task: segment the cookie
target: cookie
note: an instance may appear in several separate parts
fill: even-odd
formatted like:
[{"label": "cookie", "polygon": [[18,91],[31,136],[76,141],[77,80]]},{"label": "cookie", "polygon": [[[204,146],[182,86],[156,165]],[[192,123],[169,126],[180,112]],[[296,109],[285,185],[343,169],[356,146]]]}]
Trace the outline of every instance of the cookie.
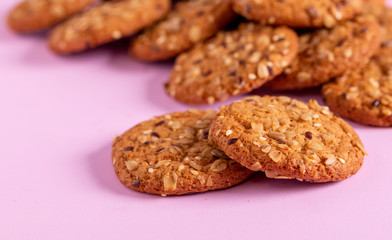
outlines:
[{"label": "cookie", "polygon": [[120,181],[126,186],[137,191],[155,194],[170,195],[178,195],[227,188],[239,183],[251,176],[252,172],[229,158],[211,142],[207,139],[211,121],[217,112],[211,110],[205,111],[191,110],[189,111],[164,115],[141,123],[126,132],[114,140],[112,153],[114,169]]},{"label": "cookie", "polygon": [[212,139],[230,158],[234,159],[246,167],[254,171],[264,171],[267,177],[282,179],[295,179],[313,182],[326,182],[344,180],[357,172],[362,165],[365,153],[364,148],[358,136],[350,126],[343,120],[335,116],[325,107],[320,106],[314,99],[307,103],[285,97],[255,96],[235,102],[228,106],[223,106],[212,121],[210,135]]},{"label": "cookie", "polygon": [[341,116],[363,124],[384,127],[392,126],[392,70],[392,64],[388,69],[384,69],[373,60],[368,64],[362,68],[349,72],[335,81],[327,84],[323,86],[322,93],[328,106],[335,112]]},{"label": "cookie", "polygon": [[266,84],[266,87],[275,90],[289,90],[307,88],[320,85],[328,81],[332,78],[340,76],[347,71],[367,62],[375,53],[378,49],[381,39],[381,30],[379,24],[373,16],[357,16],[354,20],[342,23],[331,29],[320,29],[310,33],[306,33],[300,36],[300,48],[298,56],[290,66],[285,69],[283,74]]},{"label": "cookie", "polygon": [[248,23],[240,26],[237,30],[228,32],[221,32],[216,36],[202,44],[199,44],[189,51],[182,54],[176,59],[174,68],[167,85],[167,91],[169,95],[181,102],[192,104],[211,104],[217,101],[221,101],[233,96],[249,92],[259,87],[279,74],[292,62],[296,55],[298,50],[298,38],[295,32],[286,27],[280,27],[276,28]]},{"label": "cookie", "polygon": [[230,22],[235,18],[235,14],[232,9],[230,1],[224,0],[187,0],[189,1],[178,2],[175,7],[164,20],[153,26],[131,41],[129,52],[133,56],[138,59],[146,61],[166,60],[174,57],[195,45],[195,43],[201,42],[210,37],[216,34],[219,30]]},{"label": "cookie", "polygon": [[348,72],[338,79],[323,86],[322,93],[327,104],[332,110],[341,116],[363,124],[382,127],[388,127],[392,126],[392,10],[386,9],[381,16],[380,20],[383,24],[383,40],[381,48],[370,62],[365,67],[357,68]]},{"label": "cookie", "polygon": [[250,20],[256,21],[268,24],[279,25],[284,25],[301,28],[324,27],[330,28],[336,26],[339,22],[343,22],[352,18],[362,9],[362,0],[320,0],[316,1],[312,0],[259,0],[233,0],[233,7],[236,12]]},{"label": "cookie", "polygon": [[11,29],[17,32],[26,33],[33,32],[45,29],[54,25],[70,17],[74,14],[82,10],[88,6],[99,1],[97,0],[59,0],[55,1],[51,0],[26,0],[21,2],[13,9],[11,11],[8,17],[8,24]]},{"label": "cookie", "polygon": [[79,52],[105,44],[131,35],[135,33],[158,20],[168,12],[171,6],[170,0],[124,0],[122,1],[108,1],[101,4],[101,5],[90,10],[69,20],[55,28],[51,33],[49,39],[49,46],[54,52],[62,54],[69,54]]}]

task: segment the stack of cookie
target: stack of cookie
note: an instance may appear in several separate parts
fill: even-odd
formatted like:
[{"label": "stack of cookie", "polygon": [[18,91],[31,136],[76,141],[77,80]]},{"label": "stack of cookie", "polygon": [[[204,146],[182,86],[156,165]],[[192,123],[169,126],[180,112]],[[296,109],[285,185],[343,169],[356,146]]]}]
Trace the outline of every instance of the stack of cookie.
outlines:
[{"label": "stack of cookie", "polygon": [[295,0],[277,1],[273,0],[188,0],[171,2],[170,0],[114,0],[110,1],[94,0],[25,0],[10,13],[8,21],[11,28],[19,32],[32,32],[55,26],[49,36],[48,44],[53,51],[60,54],[70,54],[84,51],[113,41],[132,36],[129,51],[130,55],[144,61],[158,61],[176,58],[174,68],[169,80],[165,87],[168,94],[176,100],[189,104],[210,104],[252,91],[263,86],[275,90],[295,90],[319,86],[325,84],[322,91],[328,105],[337,114],[364,124],[378,126],[392,126],[392,88],[390,68],[392,64],[390,54],[392,47],[392,11],[385,6],[384,0],[304,0],[299,2]]},{"label": "stack of cookie", "polygon": [[[25,0],[9,14],[8,24],[17,32],[33,32],[54,26],[48,41],[50,48],[59,55],[76,53],[131,36],[129,52],[132,57],[145,61],[160,61],[175,58],[173,70],[165,89],[171,97],[186,104],[211,104],[264,87],[273,90],[297,90],[320,86],[327,104],[336,114],[363,124],[378,126],[392,126],[392,24],[392,10],[387,8],[383,0],[283,0],[188,0],[172,2],[168,0],[113,0],[109,1],[91,0]],[[239,183],[251,176],[254,171],[264,171],[267,177],[314,182],[340,181],[358,172],[366,154],[359,137],[349,125],[313,100],[307,103],[285,97],[266,97],[249,97],[228,106],[222,106],[219,112],[191,110],[187,112],[169,114],[140,123],[113,141],[113,165],[121,182],[132,189],[155,194],[176,195],[225,188]]]},{"label": "stack of cookie", "polygon": [[182,102],[192,104],[209,104],[251,91],[262,86],[274,90],[296,90],[320,86],[327,83],[322,91],[328,105],[337,114],[361,123],[376,126],[392,126],[392,76],[390,56],[392,27],[392,10],[385,7],[383,1],[365,1],[359,0],[343,1],[339,0],[327,1],[302,1],[288,0],[284,1],[266,0],[232,0],[234,10],[251,22],[240,24],[237,29],[230,31],[222,31],[212,38],[179,55],[166,88],[169,95]]},{"label": "stack of cookie", "polygon": [[230,105],[221,107],[219,112],[193,110],[156,117],[137,125],[113,140],[112,162],[117,176],[124,185],[135,190],[148,193],[165,195],[180,195],[230,187],[247,179],[256,171],[263,171],[268,178],[283,179],[294,179],[311,182],[327,182],[344,180],[357,172],[362,165],[366,153],[362,143],[355,131],[343,120],[332,114],[327,107],[321,107],[314,99],[307,103],[285,97],[255,96],[245,98]]}]

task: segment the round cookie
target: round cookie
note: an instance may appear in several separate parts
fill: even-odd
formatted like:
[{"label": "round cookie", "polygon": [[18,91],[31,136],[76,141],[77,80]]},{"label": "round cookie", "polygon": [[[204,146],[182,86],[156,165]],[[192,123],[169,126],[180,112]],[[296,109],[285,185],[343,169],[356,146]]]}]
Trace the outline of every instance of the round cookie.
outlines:
[{"label": "round cookie", "polygon": [[252,23],[248,23],[240,26],[237,30],[229,32],[221,32],[216,36],[202,44],[198,44],[191,50],[180,55],[176,60],[174,68],[167,85],[167,91],[170,96],[182,102],[192,104],[211,104],[217,101],[221,101],[233,96],[249,92],[259,87],[282,72],[284,68],[290,64],[296,56],[298,49],[298,38],[295,32],[286,27],[281,27],[275,28],[258,25]]},{"label": "round cookie", "polygon": [[258,21],[263,23],[277,25],[284,25],[301,28],[322,27],[332,28],[339,23],[350,19],[362,9],[362,0],[352,0],[348,1],[344,0],[300,0],[302,1],[294,0],[233,0],[233,6],[235,11],[250,20]]},{"label": "round cookie", "polygon": [[101,5],[91,9],[88,11],[75,17],[56,27],[51,33],[49,39],[49,46],[54,52],[62,54],[69,54],[79,52],[105,44],[133,34],[145,27],[153,23],[165,15],[169,11],[171,4],[171,0],[127,0],[125,1],[110,1],[102,3]]},{"label": "round cookie", "polygon": [[366,153],[358,136],[350,126],[343,120],[335,116],[325,107],[320,106],[314,99],[307,103],[285,97],[255,96],[246,98],[230,105],[221,107],[211,125],[210,137],[227,155],[253,171],[265,171],[267,177],[274,178],[289,179],[294,178],[311,182],[326,182],[343,180],[356,173],[360,168]]},{"label": "round cookie", "polygon": [[8,18],[8,24],[11,29],[17,32],[25,33],[37,31],[45,29],[54,25],[57,23],[66,19],[90,5],[99,1],[97,0],[55,0],[57,1],[49,0],[26,0],[19,3],[16,7],[10,11]]},{"label": "round cookie", "polygon": [[114,140],[112,153],[114,169],[120,181],[126,186],[137,191],[155,194],[170,195],[178,195],[227,188],[243,181],[250,177],[252,172],[229,158],[211,142],[207,139],[211,121],[217,112],[211,110],[205,111],[191,110],[186,112],[168,114],[143,122],[132,128]]},{"label": "round cookie", "polygon": [[232,9],[230,1],[224,0],[187,0],[189,1],[178,2],[175,7],[168,16],[157,24],[147,29],[143,33],[132,40],[129,51],[132,56],[141,60],[148,61],[166,60],[176,56],[195,45],[196,42],[201,42],[217,33],[223,27],[235,18],[235,14]]},{"label": "round cookie", "polygon": [[323,86],[322,93],[328,106],[335,112],[341,116],[363,124],[384,127],[392,126],[392,9],[385,9],[380,17],[380,21],[383,25],[383,39],[380,50],[376,54],[369,64],[363,67],[358,68],[348,72],[338,79]]},{"label": "round cookie", "polygon": [[362,68],[348,72],[343,76],[334,81],[323,86],[322,93],[328,106],[335,112],[341,116],[363,124],[384,127],[392,126],[392,70],[392,65],[387,69],[383,69],[377,62],[372,60],[369,64]]},{"label": "round cookie", "polygon": [[266,84],[266,87],[275,90],[289,90],[307,88],[317,86],[343,74],[348,70],[355,68],[367,62],[375,53],[378,49],[381,39],[381,31],[379,25],[373,16],[357,16],[354,20],[342,23],[331,29],[320,29],[310,33],[306,33],[300,36],[300,48],[298,56],[290,66],[286,68],[282,74]]}]

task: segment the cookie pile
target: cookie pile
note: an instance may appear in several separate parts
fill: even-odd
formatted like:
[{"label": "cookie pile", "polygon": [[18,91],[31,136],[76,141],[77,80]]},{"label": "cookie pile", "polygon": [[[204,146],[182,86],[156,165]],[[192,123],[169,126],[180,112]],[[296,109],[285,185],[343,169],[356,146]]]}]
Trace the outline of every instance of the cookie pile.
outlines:
[{"label": "cookie pile", "polygon": [[387,127],[392,125],[392,72],[388,70],[392,67],[392,10],[387,8],[384,0],[305,0],[301,1],[291,0],[280,1],[272,0],[167,0],[114,0],[110,1],[96,0],[25,0],[14,8],[9,15],[8,22],[10,27],[17,32],[26,33],[33,32],[53,27],[48,38],[48,46],[57,54],[73,54],[130,36],[129,54],[133,57],[145,61],[160,61],[176,58],[172,73],[165,87],[166,92],[176,100],[189,104],[211,104],[231,97],[248,93],[258,88],[263,87],[274,90],[296,90],[324,85],[322,92],[328,106],[337,114],[363,124]]},{"label": "cookie pile", "polygon": [[48,39],[49,48],[60,55],[77,53],[130,36],[129,55],[144,61],[161,61],[175,58],[173,70],[163,89],[173,98],[187,104],[211,104],[264,87],[273,90],[286,91],[320,87],[328,107],[323,107],[313,100],[307,103],[285,97],[249,97],[228,106],[222,106],[219,112],[194,110],[157,117],[134,127],[113,141],[113,165],[121,182],[132,189],[155,194],[176,195],[226,188],[244,181],[255,171],[264,171],[267,177],[295,179],[312,182],[326,182],[343,180],[356,173],[362,165],[365,152],[359,137],[347,123],[330,112],[329,108],[338,115],[366,125],[392,127],[392,41],[392,9],[387,8],[383,0],[209,0],[101,0],[25,0],[12,10],[8,19],[9,26],[19,33],[29,33],[52,27]]},{"label": "cookie pile", "polygon": [[357,172],[362,165],[366,153],[362,143],[358,136],[348,123],[332,114],[327,107],[322,107],[314,99],[307,103],[286,97],[254,96],[242,99],[227,106],[222,106],[218,112],[211,110],[206,111],[192,110],[159,116],[139,124],[113,140],[112,162],[119,180],[126,186],[134,190],[148,193],[165,195],[180,195],[230,187],[247,179],[256,171],[263,171],[268,178],[283,179],[294,179],[311,182],[327,182],[344,180]]}]

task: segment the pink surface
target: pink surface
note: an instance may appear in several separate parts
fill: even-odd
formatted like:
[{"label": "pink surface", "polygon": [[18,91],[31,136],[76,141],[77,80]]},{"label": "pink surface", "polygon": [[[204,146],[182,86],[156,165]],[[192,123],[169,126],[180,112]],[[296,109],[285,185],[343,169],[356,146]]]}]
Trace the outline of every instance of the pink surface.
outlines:
[{"label": "pink surface", "polygon": [[[0,100],[1,118],[0,131],[1,137],[0,190],[0,239],[198,239],[392,239],[391,221],[392,217],[392,164],[391,159],[392,129],[375,128],[352,124],[361,137],[369,154],[363,167],[358,174],[343,182],[326,184],[313,184],[282,180],[270,180],[258,175],[243,184],[230,189],[186,196],[165,198],[134,192],[122,186],[116,177],[112,168],[110,155],[112,138],[139,122],[155,115],[184,110],[190,107],[175,102],[166,96],[162,86],[170,72],[171,63],[146,64],[130,59],[126,54],[126,43],[108,46],[72,57],[60,57],[48,52],[43,35],[19,36],[12,33],[0,22]],[[0,18],[4,19],[8,10],[16,1],[6,0],[0,2]],[[304,100],[314,97],[321,101],[316,92],[307,91],[289,95]]]}]

